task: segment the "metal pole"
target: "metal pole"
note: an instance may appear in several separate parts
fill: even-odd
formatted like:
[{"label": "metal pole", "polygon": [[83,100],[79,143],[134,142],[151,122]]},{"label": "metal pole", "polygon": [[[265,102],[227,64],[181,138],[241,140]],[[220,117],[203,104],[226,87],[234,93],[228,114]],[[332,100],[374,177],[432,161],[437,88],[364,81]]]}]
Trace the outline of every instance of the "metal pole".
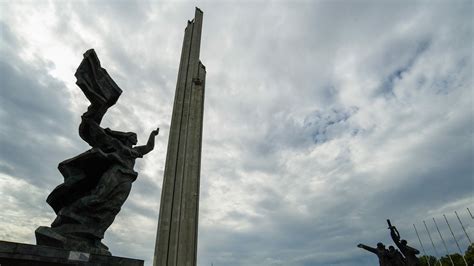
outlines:
[{"label": "metal pole", "polygon": [[415,230],[417,236],[419,240],[420,245],[422,248],[424,256],[427,262],[428,266],[431,266],[430,263],[429,257],[426,252],[423,245],[419,235],[416,227],[414,223],[413,226]]},{"label": "metal pole", "polygon": [[455,212],[455,213],[459,222],[460,222],[462,228],[470,244],[472,244],[472,242],[469,236],[466,231],[462,222],[456,211]]},{"label": "metal pole", "polygon": [[443,214],[444,217],[450,231],[453,237],[453,239],[454,239],[460,253],[464,261],[466,266],[468,266],[467,261],[466,261],[462,251],[456,238],[446,217],[447,216]]},{"label": "metal pole", "polygon": [[[440,257],[435,246],[432,238],[430,233],[428,229],[425,221],[423,220],[424,225],[430,239],[435,252],[437,258],[441,258]],[[442,264],[441,260],[438,260],[441,266],[442,266]]]},{"label": "metal pole", "polygon": [[443,238],[441,233],[440,232],[439,228],[434,217],[433,216],[433,221],[435,225],[441,239],[446,251],[446,253],[449,258],[451,262],[452,266],[454,266],[454,263],[450,255],[446,244]]},{"label": "metal pole", "polygon": [[471,213],[468,207],[467,209],[470,215],[471,219],[474,219],[474,217]]}]

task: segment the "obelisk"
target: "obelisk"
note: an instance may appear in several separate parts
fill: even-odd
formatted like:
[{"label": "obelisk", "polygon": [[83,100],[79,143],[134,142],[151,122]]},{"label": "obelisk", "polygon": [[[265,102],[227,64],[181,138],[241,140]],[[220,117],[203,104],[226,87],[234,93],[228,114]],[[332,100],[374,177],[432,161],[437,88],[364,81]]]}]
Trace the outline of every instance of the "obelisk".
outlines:
[{"label": "obelisk", "polygon": [[189,21],[185,30],[172,115],[163,183],[153,266],[196,266],[199,200],[200,171],[202,136],[205,77],[206,73],[204,66],[199,59],[203,12],[196,7],[194,20]]}]

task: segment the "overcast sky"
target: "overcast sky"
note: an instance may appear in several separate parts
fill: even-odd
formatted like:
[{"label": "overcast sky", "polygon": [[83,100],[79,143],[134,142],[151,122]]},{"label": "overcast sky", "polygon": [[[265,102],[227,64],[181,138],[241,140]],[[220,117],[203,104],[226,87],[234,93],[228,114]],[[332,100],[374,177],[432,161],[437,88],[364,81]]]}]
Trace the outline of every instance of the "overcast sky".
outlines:
[{"label": "overcast sky", "polygon": [[216,1],[197,2],[145,1],[2,1],[0,5],[0,87],[0,239],[35,244],[34,231],[38,226],[48,226],[56,216],[44,199],[63,179],[57,168],[58,163],[81,153],[90,147],[77,136],[80,117],[89,103],[75,83],[74,73],[87,49],[95,48],[103,66],[124,92],[117,103],[106,115],[101,126],[118,130],[138,132],[140,144],[145,142],[150,131],[158,125],[161,129],[155,149],[135,166],[139,176],[126,203],[104,237],[113,255],[145,259],[151,265],[154,247],[166,149],[182,41],[186,21],[193,18],[195,5],[204,11],[201,58],[207,69],[202,160],[198,255],[199,266],[324,265],[377,265],[376,256],[356,247],[359,242],[373,246],[380,241],[392,246],[386,221],[389,217],[409,244],[421,249],[412,224],[417,226],[427,253],[435,255],[423,224],[426,220],[439,254],[446,254],[431,218],[436,219],[451,253],[458,251],[442,215],[446,214],[464,252],[469,244],[453,211],[458,212],[468,234],[474,238],[474,222],[465,208],[474,210],[473,8],[473,1]]}]

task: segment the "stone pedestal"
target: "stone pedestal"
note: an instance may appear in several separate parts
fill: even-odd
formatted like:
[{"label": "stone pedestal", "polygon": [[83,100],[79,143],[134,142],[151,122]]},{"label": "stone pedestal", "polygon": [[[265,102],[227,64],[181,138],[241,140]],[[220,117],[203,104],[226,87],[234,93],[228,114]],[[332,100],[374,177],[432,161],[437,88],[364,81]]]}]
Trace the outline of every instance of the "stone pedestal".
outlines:
[{"label": "stone pedestal", "polygon": [[126,266],[143,266],[145,261],[134,259],[85,253],[84,252],[70,251],[51,247],[17,243],[4,241],[0,241],[0,266],[29,266],[33,265],[38,266],[61,266],[65,265],[92,266],[113,266],[117,265]]}]

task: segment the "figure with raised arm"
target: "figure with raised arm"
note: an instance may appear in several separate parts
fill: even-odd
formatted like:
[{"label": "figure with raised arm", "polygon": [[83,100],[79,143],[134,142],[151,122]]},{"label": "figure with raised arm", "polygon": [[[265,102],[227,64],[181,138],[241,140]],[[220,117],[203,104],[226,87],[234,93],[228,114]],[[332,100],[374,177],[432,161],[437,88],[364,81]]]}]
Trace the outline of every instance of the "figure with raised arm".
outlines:
[{"label": "figure with raised arm", "polygon": [[390,221],[391,220],[387,220],[388,225],[389,225],[388,229],[390,230],[390,234],[392,239],[401,252],[404,256],[406,260],[406,265],[409,266],[419,266],[420,262],[416,255],[420,253],[417,249],[414,248],[407,245],[407,241],[402,239],[401,241],[400,236],[400,235],[398,231],[394,225],[393,227]]},{"label": "figure with raised arm", "polygon": [[137,135],[132,132],[124,132],[101,128],[100,123],[108,108],[115,104],[122,92],[105,70],[101,67],[95,51],[91,49],[84,54],[84,58],[76,72],[77,84],[91,103],[83,115],[79,130],[80,137],[90,145],[91,149],[77,156],[60,163],[58,167],[64,178],[64,182],[55,188],[47,198],[47,202],[53,209],[57,215],[50,227],[41,226],[35,231],[37,244],[96,254],[110,255],[108,248],[102,241],[105,232],[114,220],[131,191],[132,183],[136,180],[138,173],[134,171],[135,160],[142,157],[154,149],[154,138],[159,134],[159,129],[151,131],[147,143],[141,146],[137,146]]},{"label": "figure with raised arm", "polygon": [[361,243],[356,246],[363,249],[364,249],[377,255],[377,256],[379,260],[379,265],[382,266],[391,266],[388,252],[383,244],[384,243],[379,242],[378,244],[377,242],[377,247],[375,248],[361,244]]}]

